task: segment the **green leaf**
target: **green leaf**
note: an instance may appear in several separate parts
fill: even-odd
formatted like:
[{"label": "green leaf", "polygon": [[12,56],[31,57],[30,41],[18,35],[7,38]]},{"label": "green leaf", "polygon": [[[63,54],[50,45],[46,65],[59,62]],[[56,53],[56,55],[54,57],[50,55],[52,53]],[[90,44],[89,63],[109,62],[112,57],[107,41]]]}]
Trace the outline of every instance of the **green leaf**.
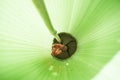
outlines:
[{"label": "green leaf", "polygon": [[[47,20],[49,25],[52,23],[48,20],[51,20],[56,30],[62,32],[67,32],[73,35],[77,39],[78,43],[78,48],[75,54],[69,59],[64,61],[60,61],[55,59],[51,56],[51,47],[53,38],[52,37],[47,30],[42,18],[40,16],[31,0],[1,0],[0,3],[0,80],[75,80],[91,80],[97,75],[99,75],[99,73],[106,65],[106,64],[110,62],[120,49],[120,9],[120,4],[118,0],[95,0],[97,1],[89,0],[45,0],[46,7],[48,14],[49,12],[49,17],[45,17],[45,20]],[[41,15],[45,15],[44,13]]]}]

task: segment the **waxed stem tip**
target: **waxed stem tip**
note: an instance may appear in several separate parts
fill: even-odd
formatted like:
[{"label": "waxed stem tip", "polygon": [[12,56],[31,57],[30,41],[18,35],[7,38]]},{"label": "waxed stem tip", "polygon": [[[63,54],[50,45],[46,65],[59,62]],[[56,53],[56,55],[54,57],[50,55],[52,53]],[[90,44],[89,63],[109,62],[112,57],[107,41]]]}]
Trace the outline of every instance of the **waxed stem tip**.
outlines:
[{"label": "waxed stem tip", "polygon": [[58,42],[54,37],[52,47],[52,51],[51,55],[56,58],[62,60],[64,60],[70,58],[75,52],[77,48],[77,42],[75,38],[71,35],[68,33],[67,33],[61,32],[63,33],[59,33],[58,36],[60,37],[61,41],[62,42]]}]

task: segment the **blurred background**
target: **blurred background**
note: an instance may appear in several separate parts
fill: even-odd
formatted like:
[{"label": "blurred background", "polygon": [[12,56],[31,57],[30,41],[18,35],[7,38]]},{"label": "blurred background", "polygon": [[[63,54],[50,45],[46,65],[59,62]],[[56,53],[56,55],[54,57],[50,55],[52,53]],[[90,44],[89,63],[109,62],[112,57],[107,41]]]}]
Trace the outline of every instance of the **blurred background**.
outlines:
[{"label": "blurred background", "polygon": [[69,59],[64,61],[60,61],[55,59],[51,56],[51,48],[53,37],[49,32],[41,17],[32,1],[33,0],[0,0],[0,80],[75,80],[120,80],[120,68],[119,70],[120,64],[120,0],[44,0],[50,18],[53,25],[58,32],[67,32],[73,35],[77,39],[78,43],[78,48],[74,56]]}]

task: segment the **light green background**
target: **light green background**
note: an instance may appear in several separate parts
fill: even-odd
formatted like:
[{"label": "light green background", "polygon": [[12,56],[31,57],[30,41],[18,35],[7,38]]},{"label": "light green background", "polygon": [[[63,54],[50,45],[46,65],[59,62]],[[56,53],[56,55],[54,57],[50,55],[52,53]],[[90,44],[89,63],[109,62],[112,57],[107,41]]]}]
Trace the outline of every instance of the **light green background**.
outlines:
[{"label": "light green background", "polygon": [[[67,32],[72,34],[77,39],[78,43],[78,48],[74,56],[73,56],[69,59],[64,61],[60,61],[56,60],[50,55],[51,53],[52,36],[47,29],[42,19],[32,1],[33,0],[0,0],[0,80],[91,80],[103,69],[106,64],[110,62],[120,49],[120,1],[118,0],[45,0],[45,3],[52,22],[55,28],[58,32]],[[103,77],[100,77],[101,79],[102,80]],[[117,79],[119,80],[119,78],[115,78]],[[109,79],[107,80],[111,80],[113,79]]]}]

